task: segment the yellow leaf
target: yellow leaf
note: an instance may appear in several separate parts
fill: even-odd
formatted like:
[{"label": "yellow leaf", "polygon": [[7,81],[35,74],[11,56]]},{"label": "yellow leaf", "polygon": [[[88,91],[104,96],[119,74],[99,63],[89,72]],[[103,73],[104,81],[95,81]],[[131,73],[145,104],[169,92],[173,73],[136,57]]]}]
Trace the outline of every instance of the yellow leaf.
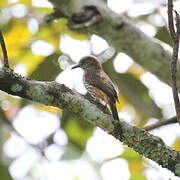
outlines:
[{"label": "yellow leaf", "polygon": [[141,66],[136,63],[134,63],[129,67],[128,72],[129,73],[133,74],[135,77],[139,79],[140,76],[144,73],[145,73],[145,71]]},{"label": "yellow leaf", "polygon": [[0,8],[4,7],[7,3],[7,1],[5,0],[0,0]]},{"label": "yellow leaf", "polygon": [[24,24],[20,23],[16,23],[16,24],[11,30],[4,34],[4,36],[8,53],[9,59],[17,59],[21,52],[22,52],[22,48],[26,47],[32,35],[28,30],[27,26]]},{"label": "yellow leaf", "polygon": [[48,26],[42,26],[44,27],[40,27],[39,31],[36,35],[36,38],[44,40],[50,43],[51,44],[59,51],[59,33],[60,35],[59,29],[57,32],[56,29],[50,26],[46,27]]},{"label": "yellow leaf", "polygon": [[35,7],[36,12],[37,11],[42,12],[49,14],[55,11],[51,8],[41,7]]},{"label": "yellow leaf", "polygon": [[131,174],[131,178],[129,179],[134,180],[144,180],[146,179],[144,175],[143,176],[143,172],[145,168],[143,164],[143,160],[142,156],[141,156],[136,152],[129,148],[126,148],[124,152],[120,155],[120,158],[123,158],[127,160],[129,165],[129,170]]},{"label": "yellow leaf", "polygon": [[127,102],[125,98],[120,94],[118,94],[118,98],[119,102],[120,103],[116,102],[117,111],[120,112],[123,106],[127,104]]},{"label": "yellow leaf", "polygon": [[29,6],[33,5],[32,4],[32,0],[19,0],[18,3],[25,4]]},{"label": "yellow leaf", "polygon": [[53,26],[56,30],[58,28],[61,33],[66,33],[67,29],[68,29],[67,24],[68,21],[66,20],[68,19],[62,18],[58,20],[53,23]]},{"label": "yellow leaf", "polygon": [[144,169],[144,168],[143,164],[142,159],[138,159],[136,160],[129,160],[129,169],[132,174],[141,173]]},{"label": "yellow leaf", "polygon": [[180,151],[180,138],[177,138],[172,146],[172,148],[178,151]]},{"label": "yellow leaf", "polygon": [[49,112],[55,114],[60,114],[58,113],[62,112],[62,110],[56,107],[52,106],[47,106],[39,104],[34,105],[35,108],[41,110]]},{"label": "yellow leaf", "polygon": [[45,59],[44,56],[41,56],[33,54],[30,50],[28,50],[23,54],[24,55],[20,57],[20,61],[18,62],[23,63],[24,63],[26,67],[26,70],[28,75],[32,73],[39,64]]}]

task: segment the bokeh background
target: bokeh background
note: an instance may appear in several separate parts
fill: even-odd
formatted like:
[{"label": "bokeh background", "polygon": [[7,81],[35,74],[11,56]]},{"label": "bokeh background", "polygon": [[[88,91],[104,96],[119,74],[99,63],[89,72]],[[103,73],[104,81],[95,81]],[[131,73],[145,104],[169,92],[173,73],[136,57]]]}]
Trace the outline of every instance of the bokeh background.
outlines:
[{"label": "bokeh background", "polygon": [[[167,180],[171,179],[176,180],[180,179],[176,177],[169,171],[162,168],[152,161],[144,158],[118,141],[114,138],[98,128],[94,127],[78,117],[74,114],[58,108],[41,105],[21,98],[12,96],[0,91],[0,180],[105,180],[115,180],[119,179],[124,180]],[[162,82],[155,76],[133,61],[133,59],[123,52],[115,52],[104,39],[96,35],[83,34],[71,31],[67,25],[67,19],[63,18],[57,19],[50,23],[45,22],[45,18],[49,14],[53,12],[53,5],[46,0],[0,0],[0,28],[3,32],[8,52],[11,67],[19,74],[38,80],[49,81],[55,80],[82,94],[86,94],[86,90],[82,83],[82,69],[71,70],[71,66],[79,61],[81,57],[91,54],[102,57],[103,67],[113,80],[113,71],[117,72],[121,78],[121,82],[117,83],[117,90],[119,84],[124,91],[120,91],[118,95],[120,102],[117,106],[119,112],[119,116],[128,122],[141,127],[160,121],[162,119],[167,119],[175,115],[174,105],[171,90],[171,88]],[[165,0],[128,0],[124,1],[108,0],[108,6],[117,13],[125,16],[146,34],[152,38],[156,38],[165,43],[171,45],[171,41],[166,27],[167,21],[167,9]],[[166,144],[177,150],[180,150],[180,144],[179,127],[176,123],[150,131],[151,133],[162,138]],[[180,10],[180,0],[174,2],[175,10]],[[2,59],[0,59],[0,68],[2,65]]]}]

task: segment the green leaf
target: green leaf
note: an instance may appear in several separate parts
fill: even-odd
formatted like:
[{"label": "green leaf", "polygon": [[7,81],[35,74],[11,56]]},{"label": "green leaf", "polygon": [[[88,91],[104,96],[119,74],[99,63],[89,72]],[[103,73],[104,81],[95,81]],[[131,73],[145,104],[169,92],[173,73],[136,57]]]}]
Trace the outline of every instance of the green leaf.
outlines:
[{"label": "green leaf", "polygon": [[36,7],[34,8],[38,13],[38,11],[44,13],[52,13],[53,11],[53,9],[52,8],[40,7]]},{"label": "green leaf", "polygon": [[143,173],[139,173],[141,174],[135,174],[131,175],[131,176],[130,180],[147,180],[147,179]]},{"label": "green leaf", "polygon": [[129,148],[126,148],[124,152],[118,157],[123,158],[127,160],[135,160],[143,158],[136,152]]},{"label": "green leaf", "polygon": [[61,120],[62,122],[62,127],[66,132],[68,136],[70,142],[78,147],[79,149],[84,150],[86,143],[90,136],[92,136],[93,131],[94,127],[74,114],[66,111],[64,111],[63,114],[63,116]]},{"label": "green leaf", "polygon": [[3,164],[0,163],[0,180],[13,180],[8,170],[8,167]]},{"label": "green leaf", "polygon": [[172,42],[168,32],[167,29],[167,27],[165,26],[161,27],[159,27],[157,33],[155,37],[160,40],[172,46]]},{"label": "green leaf", "polygon": [[57,75],[61,72],[61,70],[59,66],[58,61],[59,54],[55,54],[51,55],[44,59],[44,61],[40,64],[39,65],[36,69],[30,76],[30,78],[42,81],[51,81],[55,79]]}]

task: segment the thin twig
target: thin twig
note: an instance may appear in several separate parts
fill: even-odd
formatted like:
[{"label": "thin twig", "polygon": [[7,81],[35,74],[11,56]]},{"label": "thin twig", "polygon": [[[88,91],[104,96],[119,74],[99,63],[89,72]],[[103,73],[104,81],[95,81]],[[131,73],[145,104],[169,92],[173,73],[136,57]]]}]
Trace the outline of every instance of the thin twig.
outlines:
[{"label": "thin twig", "polygon": [[158,128],[162,126],[171,124],[176,123],[177,123],[177,117],[173,117],[171,118],[166,120],[158,121],[158,122],[148,126],[144,127],[144,129],[148,131]]},{"label": "thin twig", "polygon": [[4,60],[4,66],[8,68],[9,68],[9,64],[7,52],[5,43],[2,32],[1,31],[0,29],[0,42],[3,54]]},{"label": "thin twig", "polygon": [[177,31],[176,33],[178,40],[180,37],[180,17],[177,11],[174,10],[174,11],[176,15],[176,27]]},{"label": "thin twig", "polygon": [[169,31],[172,39],[175,39],[176,34],[175,31],[174,27],[173,14],[173,2],[172,1],[174,0],[168,0],[168,21]]},{"label": "thin twig", "polygon": [[180,25],[179,26],[180,22],[179,15],[176,11],[176,28],[177,30],[175,32],[173,17],[173,4],[172,0],[168,0],[168,23],[170,35],[173,43],[173,49],[171,65],[171,69],[172,87],[173,95],[175,106],[177,116],[177,120],[179,123],[180,125],[180,103],[178,95],[178,89],[176,80],[177,68],[178,53],[179,49],[179,43]]}]

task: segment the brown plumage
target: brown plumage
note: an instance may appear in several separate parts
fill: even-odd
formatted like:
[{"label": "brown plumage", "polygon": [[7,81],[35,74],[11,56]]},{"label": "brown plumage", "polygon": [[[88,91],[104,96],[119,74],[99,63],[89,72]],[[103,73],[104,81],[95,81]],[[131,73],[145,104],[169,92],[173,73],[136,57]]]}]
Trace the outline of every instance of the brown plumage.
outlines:
[{"label": "brown plumage", "polygon": [[83,57],[79,62],[79,64],[71,68],[73,69],[79,67],[83,69],[84,70],[83,81],[84,84],[88,92],[92,95],[99,98],[109,105],[112,112],[113,117],[115,120],[119,120],[119,119],[116,107],[116,100],[118,101],[117,93],[110,78],[108,76],[103,70],[101,65],[99,61],[96,57],[92,56],[85,56],[87,57]]}]

